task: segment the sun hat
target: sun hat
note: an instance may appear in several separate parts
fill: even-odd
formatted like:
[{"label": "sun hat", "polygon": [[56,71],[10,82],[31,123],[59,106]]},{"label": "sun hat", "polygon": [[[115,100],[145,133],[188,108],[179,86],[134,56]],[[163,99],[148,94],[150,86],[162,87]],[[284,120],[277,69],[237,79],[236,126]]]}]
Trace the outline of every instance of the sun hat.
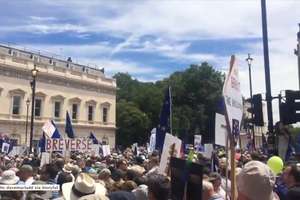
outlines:
[{"label": "sun hat", "polygon": [[106,192],[104,185],[100,183],[96,183],[95,180],[85,173],[80,173],[82,174],[79,174],[75,181],[76,182],[72,182],[66,183],[62,185],[62,189],[63,197],[67,200],[76,200],[82,197],[90,195],[100,195],[105,196]]},{"label": "sun hat", "polygon": [[15,171],[11,170],[7,170],[2,173],[2,177],[0,179],[0,184],[7,185],[12,185],[16,184],[19,180],[19,179],[18,175],[17,177]]},{"label": "sun hat", "polygon": [[111,171],[109,169],[105,168],[101,170],[99,174],[99,176],[111,176]]},{"label": "sun hat", "polygon": [[257,199],[266,200],[273,200],[274,198],[273,190],[275,183],[275,176],[270,168],[265,164],[259,161],[249,161],[244,167],[237,176],[237,184],[238,192],[241,193],[246,196],[251,200],[259,200]]}]

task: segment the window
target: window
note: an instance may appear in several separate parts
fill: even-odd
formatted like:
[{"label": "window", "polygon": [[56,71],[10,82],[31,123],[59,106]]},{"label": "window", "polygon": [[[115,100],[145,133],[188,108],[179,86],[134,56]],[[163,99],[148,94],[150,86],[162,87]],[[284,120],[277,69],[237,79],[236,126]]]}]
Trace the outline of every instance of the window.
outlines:
[{"label": "window", "polygon": [[35,99],[35,116],[37,117],[41,117],[41,112],[42,100],[40,99]]},{"label": "window", "polygon": [[78,104],[72,104],[72,118],[73,120],[77,120],[78,110]]},{"label": "window", "polygon": [[20,114],[21,100],[21,96],[13,96],[13,103],[12,114],[14,115],[18,115]]},{"label": "window", "polygon": [[54,117],[56,118],[60,118],[60,112],[61,106],[61,102],[57,101],[55,101],[54,106]]},{"label": "window", "polygon": [[91,105],[89,105],[88,108],[88,121],[93,121],[93,115],[94,107]]},{"label": "window", "polygon": [[103,107],[105,108],[103,108],[103,113],[102,120],[105,124],[107,121],[108,115],[107,117],[108,113],[108,108]]}]

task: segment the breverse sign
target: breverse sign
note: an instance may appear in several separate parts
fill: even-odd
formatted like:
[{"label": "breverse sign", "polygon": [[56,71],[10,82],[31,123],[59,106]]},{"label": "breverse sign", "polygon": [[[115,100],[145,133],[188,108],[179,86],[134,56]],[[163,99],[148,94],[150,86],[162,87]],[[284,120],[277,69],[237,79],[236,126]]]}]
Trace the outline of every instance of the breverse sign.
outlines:
[{"label": "breverse sign", "polygon": [[83,138],[71,138],[73,139],[67,138],[61,138],[53,139],[47,138],[46,140],[45,149],[47,152],[56,151],[77,151],[84,152],[91,151],[92,149],[93,142],[91,139]]}]

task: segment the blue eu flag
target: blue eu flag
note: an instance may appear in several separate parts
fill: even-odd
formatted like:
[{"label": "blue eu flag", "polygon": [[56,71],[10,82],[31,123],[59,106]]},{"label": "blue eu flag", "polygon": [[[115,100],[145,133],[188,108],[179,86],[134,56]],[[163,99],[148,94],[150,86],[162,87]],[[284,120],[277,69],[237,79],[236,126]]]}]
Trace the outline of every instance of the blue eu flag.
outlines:
[{"label": "blue eu flag", "polygon": [[90,138],[93,142],[93,144],[99,144],[98,140],[97,139],[93,133],[91,131],[90,133],[89,140]]},{"label": "blue eu flag", "polygon": [[68,111],[66,113],[66,121],[65,132],[66,132],[68,137],[71,138],[75,138],[73,130],[71,121]]},{"label": "blue eu flag", "polygon": [[160,150],[160,152],[162,151],[164,142],[165,136],[167,132],[170,133],[170,126],[171,102],[171,91],[170,86],[166,91],[164,100],[160,115],[160,119],[159,124],[157,128],[156,139],[156,149]]},{"label": "blue eu flag", "polygon": [[43,134],[39,141],[39,144],[38,145],[41,150],[41,152],[45,152],[45,145],[46,141],[45,134],[43,131]]}]

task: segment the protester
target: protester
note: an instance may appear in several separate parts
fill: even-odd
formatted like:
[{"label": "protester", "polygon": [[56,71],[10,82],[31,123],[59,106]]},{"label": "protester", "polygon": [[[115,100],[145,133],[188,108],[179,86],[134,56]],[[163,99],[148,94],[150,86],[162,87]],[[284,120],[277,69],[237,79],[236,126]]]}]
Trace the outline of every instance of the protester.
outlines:
[{"label": "protester", "polygon": [[[101,153],[98,155],[91,155],[87,153],[79,152],[71,152],[69,157],[65,159],[58,153],[53,153],[49,163],[36,167],[36,163],[40,163],[40,158],[36,155],[20,155],[16,156],[0,155],[0,184],[7,184],[28,186],[48,184],[59,186],[57,191],[4,192],[0,191],[0,199],[32,200],[37,199],[65,200],[80,199],[80,200],[103,199],[170,200],[171,194],[171,177],[164,175],[158,173],[160,162],[160,157],[158,152],[148,153],[142,148],[135,152],[128,147],[124,152],[112,150],[112,154],[104,157]],[[263,163],[267,160],[268,156],[263,154],[259,149],[254,150],[240,150],[235,158],[237,166],[236,171],[237,177],[238,200],[273,200],[278,198],[274,191],[281,197],[281,200],[289,200],[300,199],[298,195],[300,186],[300,166],[297,162],[287,165],[281,176],[279,174],[275,182],[275,176],[267,165]],[[202,192],[203,200],[230,200],[231,186],[230,176],[231,168],[230,163],[226,163],[225,153],[224,148],[214,149],[214,163],[200,152],[193,156],[194,162],[203,165],[203,181],[201,180],[199,186],[199,192],[201,192],[200,184],[203,182]],[[184,190],[184,187],[175,189]],[[225,199],[226,191],[228,196]]]},{"label": "protester", "polygon": [[213,184],[207,181],[203,181],[202,184],[202,200],[224,200],[224,198],[223,198],[214,191],[214,189]]},{"label": "protester", "polygon": [[89,198],[93,198],[95,199],[97,198],[103,200],[101,199],[106,199],[105,194],[106,196],[106,189],[104,185],[105,184],[97,183],[96,184],[95,180],[85,173],[81,173],[76,179],[75,182],[65,183],[62,185],[62,189],[63,197],[66,199],[71,200],[84,199],[84,197],[89,196]]},{"label": "protester", "polygon": [[280,157],[284,160],[285,160],[287,151],[288,150],[288,146],[290,138],[290,133],[287,127],[281,122],[277,122],[275,126],[275,129],[278,136],[278,153]]},{"label": "protester", "polygon": [[209,181],[213,184],[214,192],[218,195],[224,199],[226,199],[226,193],[221,186],[222,182],[222,178],[221,175],[215,172],[213,173],[211,173],[209,177]]},{"label": "protester", "polygon": [[[56,178],[58,171],[55,164],[51,163],[43,166],[40,173],[41,174],[40,179],[40,180],[44,181],[48,184],[52,185],[56,184],[55,178]],[[53,191],[52,194],[52,198],[58,198],[59,196],[59,195],[58,191]]]},{"label": "protester", "polygon": [[156,174],[152,174],[154,175],[150,176],[147,183],[148,187],[148,196],[149,200],[168,200],[170,193],[170,182],[168,178],[162,175]]},{"label": "protester", "polygon": [[33,173],[33,169],[31,165],[22,165],[19,170],[18,173],[18,177],[19,175],[20,180],[19,184],[30,185],[34,182]]},{"label": "protester", "polygon": [[286,167],[283,173],[283,180],[286,185],[287,185],[288,189],[288,191],[286,195],[286,199],[289,200],[296,200],[300,199],[300,164],[293,164]]},{"label": "protester", "polygon": [[278,196],[273,191],[275,183],[275,176],[270,168],[265,164],[259,161],[251,161],[246,164],[245,165],[241,171],[237,176],[237,178],[238,200],[255,200],[259,199],[264,200],[279,200]]}]

